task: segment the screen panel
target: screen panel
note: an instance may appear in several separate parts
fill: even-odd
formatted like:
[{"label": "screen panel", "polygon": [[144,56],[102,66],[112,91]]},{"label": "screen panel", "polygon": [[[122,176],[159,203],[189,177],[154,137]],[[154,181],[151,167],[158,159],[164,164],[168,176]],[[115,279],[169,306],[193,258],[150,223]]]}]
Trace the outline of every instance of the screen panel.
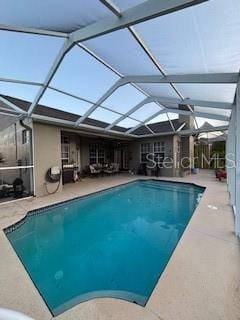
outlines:
[{"label": "screen panel", "polygon": [[97,21],[100,19],[113,16],[112,12],[105,7],[99,0],[72,0],[64,1],[54,0],[48,1],[34,0],[36,1],[28,0],[23,0],[19,1],[11,0],[0,0],[0,20],[2,24],[24,27],[51,30],[65,32],[71,32],[81,28]]},{"label": "screen panel", "polygon": [[143,121],[155,113],[162,109],[160,106],[154,103],[150,103],[145,105],[133,113],[131,114],[131,118],[132,117],[138,120]]},{"label": "screen panel", "polygon": [[215,115],[221,115],[225,116],[230,117],[231,114],[231,110],[220,109],[216,108],[212,108],[204,107],[194,106],[194,110],[199,112],[212,114]]},{"label": "screen panel", "polygon": [[66,56],[63,61],[59,68],[50,85],[59,89],[66,91],[84,98],[89,99],[95,102],[120,78],[118,76],[79,47],[75,46]]},{"label": "screen panel", "polygon": [[165,114],[161,114],[155,117],[146,123],[147,124],[155,123],[159,122],[168,121],[168,118],[166,112]]},{"label": "screen panel", "polygon": [[179,117],[180,116],[176,113],[171,112],[167,112],[168,119],[175,120],[173,119],[178,119]]},{"label": "screen panel", "polygon": [[239,33],[240,18],[239,14],[240,10],[240,2],[237,0],[211,0],[198,5],[147,21],[143,23],[136,25],[135,28],[147,45],[157,60],[163,67],[167,74],[198,73],[229,72],[238,72],[240,67],[239,54],[240,50]]},{"label": "screen panel", "polygon": [[113,112],[107,110],[100,107],[98,107],[89,117],[89,118],[105,122],[110,124],[111,123],[117,119],[119,118],[119,114],[117,114]]},{"label": "screen panel", "polygon": [[146,96],[129,84],[128,84],[117,89],[108,99],[103,102],[103,105],[111,109],[119,112],[124,113],[128,111],[133,107],[143,100]]},{"label": "screen panel", "polygon": [[128,118],[126,118],[117,124],[117,126],[124,127],[124,128],[128,128],[128,129],[136,126],[140,123],[139,122],[127,117]]},{"label": "screen panel", "polygon": [[77,99],[66,95],[55,91],[51,89],[47,89],[45,93],[41,99],[39,103],[40,104],[53,108],[82,116],[92,105],[93,104],[83,101]]},{"label": "screen panel", "polygon": [[187,98],[201,100],[210,101],[227,102],[232,103],[234,100],[236,89],[236,85],[234,84],[188,84],[182,83],[184,84],[178,84],[178,87],[186,99]]},{"label": "screen panel", "polygon": [[129,9],[140,4],[141,4],[147,0],[113,0],[113,3],[116,4],[121,11],[124,11]]},{"label": "screen panel", "polygon": [[123,75],[144,75],[159,74],[159,70],[153,64],[144,51],[131,34],[126,28],[122,30],[117,31],[83,42],[86,46],[101,58],[106,61],[114,68]]},{"label": "screen panel", "polygon": [[170,84],[162,83],[140,83],[137,85],[144,90],[150,95],[153,96],[168,97],[179,98],[179,97]]},{"label": "screen panel", "polygon": [[199,128],[201,128],[204,124],[206,124],[204,125],[209,124],[214,127],[221,126],[226,126],[230,123],[227,121],[215,120],[206,118],[196,117],[196,121],[197,123]]},{"label": "screen panel", "polygon": [[[2,131],[9,127],[17,121],[17,115],[18,117],[17,113],[16,116],[9,116],[0,114],[0,134],[3,135]],[[2,156],[0,151],[0,157],[3,156],[3,154]],[[2,162],[0,160],[0,167]],[[0,111],[1,113],[1,109]]]},{"label": "screen panel", "polygon": [[64,40],[60,38],[56,38],[52,37],[35,35],[4,31],[0,31],[0,61],[5,63],[0,63],[0,73],[1,77],[10,78],[21,80],[40,82],[43,82],[57,55],[60,50]]},{"label": "screen panel", "polygon": [[25,100],[31,102],[33,101],[37,93],[40,88],[41,87],[37,86],[18,84],[13,83],[5,82],[0,81],[0,94]]}]

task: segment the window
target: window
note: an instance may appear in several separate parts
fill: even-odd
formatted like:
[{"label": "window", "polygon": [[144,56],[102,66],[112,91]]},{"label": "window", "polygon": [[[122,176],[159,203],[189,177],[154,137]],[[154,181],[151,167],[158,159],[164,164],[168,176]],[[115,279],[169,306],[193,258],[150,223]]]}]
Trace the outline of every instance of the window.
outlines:
[{"label": "window", "polygon": [[164,154],[165,150],[165,142],[154,142],[154,153],[161,153],[163,152]]},{"label": "window", "polygon": [[[141,162],[148,162],[149,160],[153,160],[153,156],[154,156],[154,160],[158,163],[162,162],[164,158],[165,154],[165,142],[163,141],[157,141],[153,143],[142,143],[141,146]],[[150,158],[150,154],[152,155]],[[148,157],[147,159],[147,155],[149,155]],[[151,151],[152,150],[154,151]]]},{"label": "window", "polygon": [[165,142],[161,141],[162,142],[157,141],[159,142],[154,142],[154,158],[157,163],[161,163],[163,161],[165,154]]},{"label": "window", "polygon": [[89,164],[98,164],[96,163],[104,164],[105,160],[105,153],[104,146],[102,145],[95,144],[91,144],[89,147]]},{"label": "window", "polygon": [[96,163],[100,163],[103,164],[105,160],[105,151],[103,146],[99,146],[101,147],[98,147],[98,162]]},{"label": "window", "polygon": [[70,150],[69,141],[69,137],[67,136],[62,136],[61,139],[61,156],[62,164],[68,164],[69,162],[69,156]]},{"label": "window", "polygon": [[97,145],[90,145],[89,150],[89,163],[92,164],[97,163]]},{"label": "window", "polygon": [[147,156],[150,152],[150,143],[142,143],[141,146],[141,162],[146,162],[148,161]]},{"label": "window", "polygon": [[22,144],[24,144],[28,143],[28,132],[26,129],[22,131]]}]

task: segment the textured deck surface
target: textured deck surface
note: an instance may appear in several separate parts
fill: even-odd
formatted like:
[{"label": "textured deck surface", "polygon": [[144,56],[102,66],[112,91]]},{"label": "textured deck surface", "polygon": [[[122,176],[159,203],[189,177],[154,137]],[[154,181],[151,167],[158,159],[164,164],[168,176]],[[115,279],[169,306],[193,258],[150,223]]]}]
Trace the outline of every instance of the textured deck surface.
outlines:
[{"label": "textured deck surface", "polygon": [[[194,175],[184,178],[163,178],[169,180],[195,183],[207,187],[204,195],[169,262],[145,308],[124,301],[113,299],[96,299],[80,304],[57,317],[55,319],[115,320],[153,320],[157,319],[168,320],[226,320],[240,320],[240,247],[238,239],[234,236],[234,219],[232,210],[228,203],[228,195],[226,183],[216,181],[212,172],[208,171],[201,171],[198,175]],[[0,306],[14,309],[25,313],[37,320],[48,320],[52,317],[45,304],[13,250],[3,232],[2,228],[6,227],[19,220],[30,210],[113,186],[139,178],[135,176],[120,176],[90,179],[74,184],[65,185],[63,191],[54,195],[38,198],[27,199],[12,203],[0,205]]]}]

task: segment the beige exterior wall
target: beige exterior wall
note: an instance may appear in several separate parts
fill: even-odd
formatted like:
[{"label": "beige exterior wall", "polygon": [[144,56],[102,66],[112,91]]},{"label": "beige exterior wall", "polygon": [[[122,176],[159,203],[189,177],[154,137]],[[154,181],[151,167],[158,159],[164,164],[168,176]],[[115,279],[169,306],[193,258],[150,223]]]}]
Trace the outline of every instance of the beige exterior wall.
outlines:
[{"label": "beige exterior wall", "polygon": [[[53,126],[37,123],[33,123],[33,134],[34,146],[33,151],[34,155],[35,177],[35,196],[42,196],[47,194],[46,187],[46,173],[49,168],[55,166],[61,167],[61,131],[59,127]],[[47,187],[49,192],[53,192],[57,188],[58,183],[47,183]],[[59,191],[63,190],[62,189],[62,182],[60,182]]]},{"label": "beige exterior wall", "polygon": [[[151,143],[152,147],[154,142],[165,142],[165,158],[168,157],[172,159],[174,159],[174,152],[176,151],[174,141],[174,136],[159,136],[161,137],[156,137],[143,139],[132,142],[129,147],[130,153],[130,169],[138,171],[141,162],[140,157],[141,157],[140,153],[141,143]],[[170,168],[169,169],[170,165],[167,165],[168,167],[160,169],[160,175],[163,176],[175,176],[175,170],[174,168]],[[153,152],[153,150],[150,151]]]},{"label": "beige exterior wall", "polygon": [[189,158],[190,163],[190,167],[188,170],[184,170],[186,175],[191,173],[191,168],[195,167],[194,166],[194,138],[191,136],[187,136],[189,137],[182,137],[181,140],[181,158]]},{"label": "beige exterior wall", "polygon": [[86,170],[89,164],[89,145],[92,144],[98,144],[100,143],[104,145],[105,153],[105,162],[109,161],[110,154],[109,153],[109,142],[105,140],[97,138],[92,137],[90,138],[81,136],[74,133],[64,131],[62,134],[68,136],[69,138],[70,145],[69,146],[70,155],[69,162],[72,163],[79,165],[80,171]]},{"label": "beige exterior wall", "polygon": [[[62,128],[46,124],[34,123],[33,126],[34,154],[35,176],[35,194],[38,196],[47,195],[45,175],[48,169],[53,166],[62,167],[61,158],[61,136]],[[140,146],[142,142],[149,142],[153,146],[154,142],[160,141],[165,141],[165,157],[173,158],[173,166],[170,166],[160,169],[160,176],[179,176],[181,171],[179,161],[182,156],[190,155],[190,157],[194,157],[194,146],[192,137],[182,138],[176,135],[172,136],[167,136],[163,136],[141,139],[135,141],[129,142],[129,169],[132,170],[138,171],[141,162],[140,159]],[[103,139],[91,137],[91,138],[81,136],[70,132],[65,133],[70,136],[70,162],[75,163],[79,166],[81,171],[86,169],[89,164],[89,144],[102,142],[105,143],[105,160],[107,163],[112,156],[109,152],[109,141]],[[49,184],[48,182],[48,188],[50,192],[54,191],[57,187],[57,183]],[[181,147],[181,154],[177,154],[179,142]],[[59,191],[62,190],[62,182],[61,180]]]},{"label": "beige exterior wall", "polygon": [[86,168],[89,164],[89,144],[96,142],[96,140],[94,139],[90,139],[82,137],[80,139],[80,151],[81,167],[81,171],[84,170],[86,170]]}]

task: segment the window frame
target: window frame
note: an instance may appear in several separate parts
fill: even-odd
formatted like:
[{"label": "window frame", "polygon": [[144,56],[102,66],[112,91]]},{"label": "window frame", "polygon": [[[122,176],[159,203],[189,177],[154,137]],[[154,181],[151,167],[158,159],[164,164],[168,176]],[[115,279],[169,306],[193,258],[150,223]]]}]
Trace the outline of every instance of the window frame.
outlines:
[{"label": "window frame", "polygon": [[[156,153],[165,153],[165,148],[166,144],[165,146],[165,141],[154,141],[153,146],[153,151],[154,155]],[[157,148],[155,147],[158,146]]]},{"label": "window frame", "polygon": [[[151,142],[146,142],[140,143],[140,163],[147,163],[148,161],[149,160],[145,160],[147,154],[152,154],[153,156],[154,162],[155,160],[158,164],[159,163],[163,162],[165,156],[166,148],[166,142],[164,141],[155,141]],[[159,155],[161,159],[161,161],[159,161],[159,160]]]},{"label": "window frame", "polygon": [[[146,163],[148,162],[147,158],[146,160],[144,160],[148,153],[149,155],[151,152],[151,143],[149,142],[143,142],[145,143],[141,143],[140,146],[140,163]],[[143,147],[144,145],[144,149]],[[147,146],[149,147],[146,147]]]},{"label": "window frame", "polygon": [[153,143],[153,147],[154,161],[159,164],[162,163],[163,163],[165,155],[166,146],[165,141],[154,141]]},{"label": "window frame", "polygon": [[[89,144],[89,163],[90,165],[95,164],[104,164],[105,162],[105,150],[104,145],[98,144]],[[91,153],[94,153],[94,155],[91,155]],[[92,160],[95,159],[94,161]]]},{"label": "window frame", "polygon": [[28,143],[29,139],[28,136],[29,138],[28,134],[28,130],[27,129],[23,129],[25,130],[22,130],[22,143],[23,145]]},{"label": "window frame", "polygon": [[[70,159],[70,141],[69,136],[63,135],[61,137],[61,158],[62,164],[68,164]],[[64,151],[64,148],[68,148],[66,149]]]}]

